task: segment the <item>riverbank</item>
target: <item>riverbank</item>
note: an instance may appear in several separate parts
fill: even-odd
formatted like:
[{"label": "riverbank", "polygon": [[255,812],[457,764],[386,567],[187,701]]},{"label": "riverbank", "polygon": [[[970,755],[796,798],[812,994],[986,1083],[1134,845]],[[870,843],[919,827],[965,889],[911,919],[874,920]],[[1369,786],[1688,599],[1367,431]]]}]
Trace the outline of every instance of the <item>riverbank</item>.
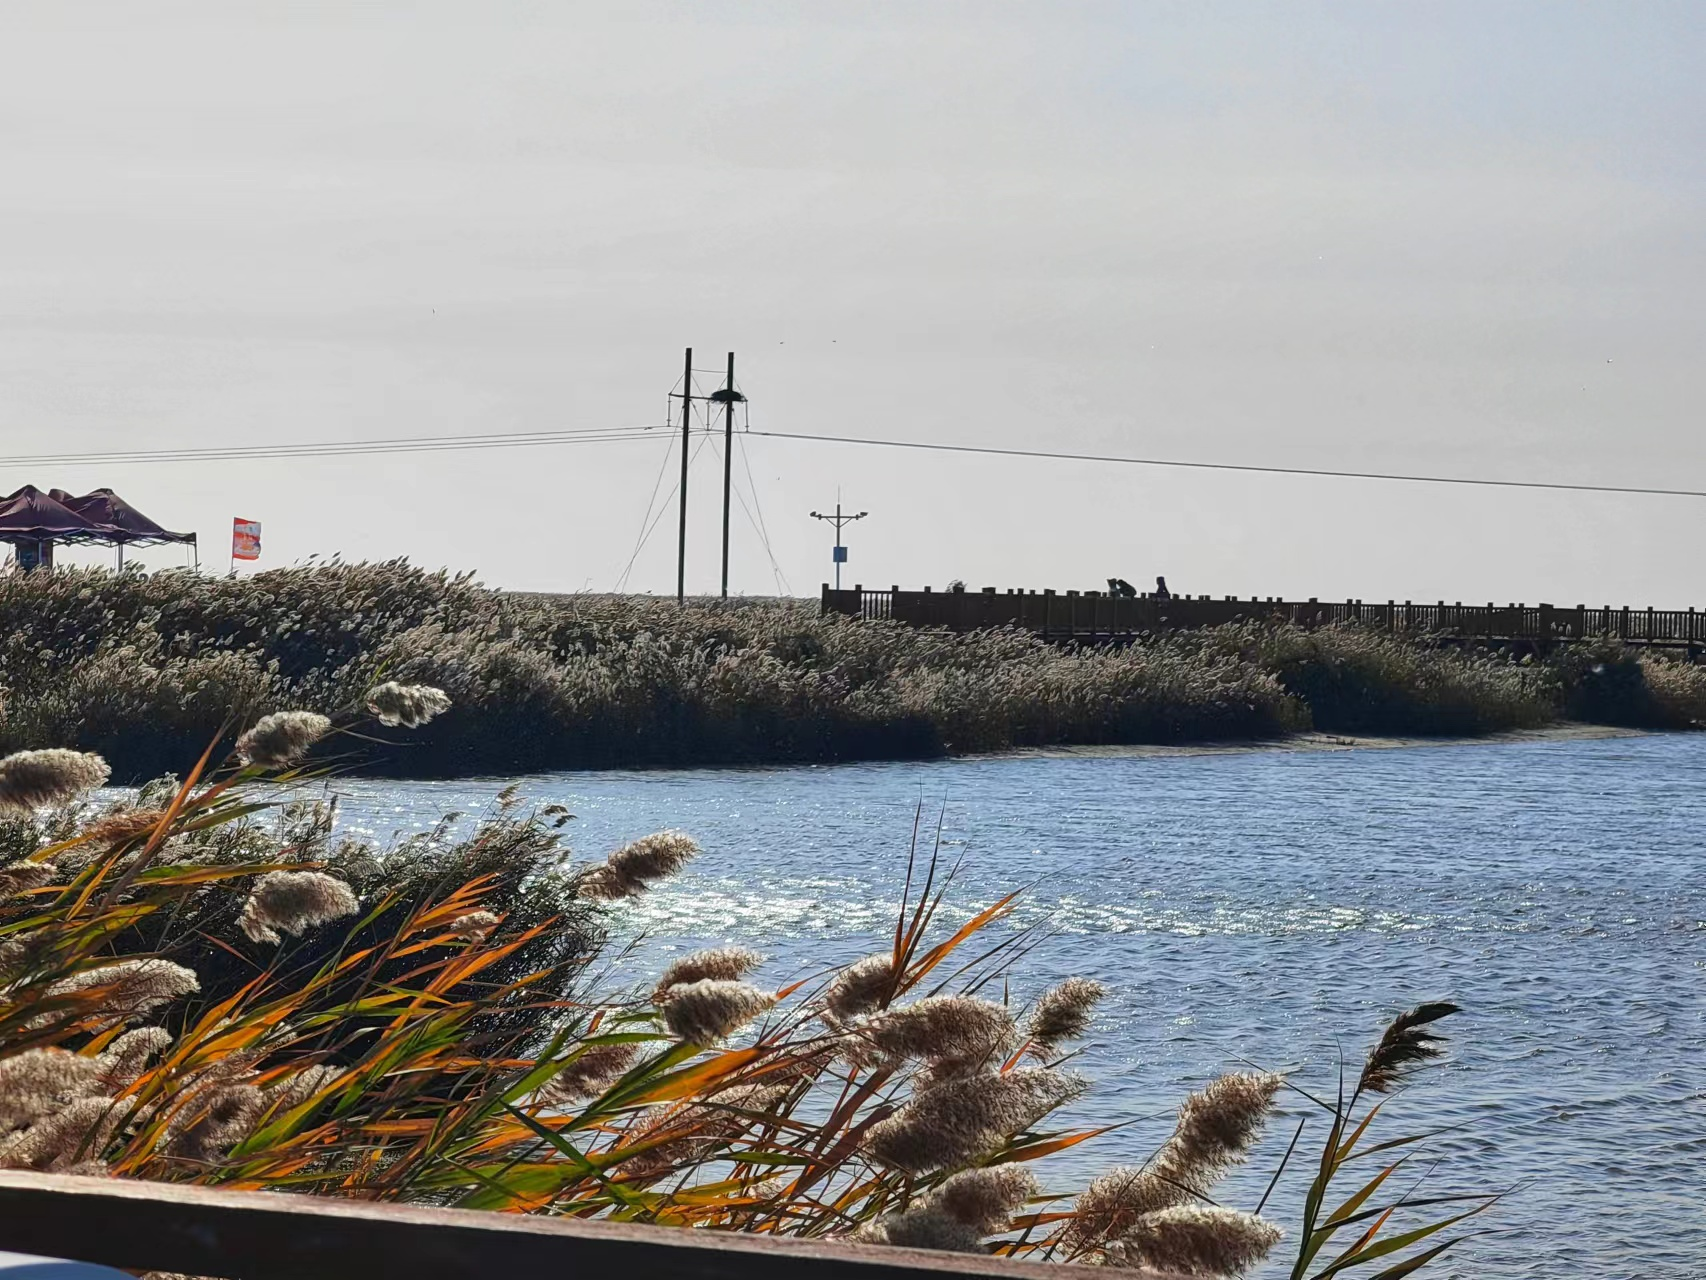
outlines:
[{"label": "riverbank", "polygon": [[1312,632],[1251,624],[1146,637],[1124,648],[1072,650],[1008,629],[961,635],[820,615],[814,601],[669,601],[646,597],[504,595],[472,581],[396,563],[300,567],[237,578],[79,571],[0,578],[1,751],[64,743],[105,755],[120,781],[152,777],[196,756],[232,720],[289,707],[334,714],[383,679],[435,685],[451,694],[453,710],[407,741],[367,742],[339,765],[388,776],[451,777],[573,769],[682,767],[932,758],[1007,750],[1254,743],[1313,733],[1367,737],[1465,737],[1542,728],[1564,721],[1675,729],[1706,720],[1706,669],[1601,644],[1560,649],[1544,662],[1345,627]]},{"label": "riverbank", "polygon": [[1024,759],[1099,759],[1160,758],[1239,755],[1266,752],[1335,752],[1459,746],[1486,746],[1554,742],[1558,743],[1644,737],[1658,730],[1567,722],[1534,728],[1500,731],[1470,736],[1413,736],[1343,735],[1309,731],[1271,740],[1246,742],[1175,744],[1142,744],[1087,746],[1063,745],[1024,749],[998,754]]}]

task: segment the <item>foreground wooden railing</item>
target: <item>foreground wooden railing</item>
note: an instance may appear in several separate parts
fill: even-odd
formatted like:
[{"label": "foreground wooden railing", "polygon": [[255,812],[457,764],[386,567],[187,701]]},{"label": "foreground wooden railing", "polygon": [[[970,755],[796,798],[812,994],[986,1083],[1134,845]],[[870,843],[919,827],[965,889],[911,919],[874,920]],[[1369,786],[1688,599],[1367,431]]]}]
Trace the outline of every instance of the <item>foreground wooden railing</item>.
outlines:
[{"label": "foreground wooden railing", "polygon": [[937,1280],[946,1277],[1085,1277],[1090,1269],[1017,1262],[999,1258],[569,1219],[387,1205],[277,1193],[231,1192],[189,1186],[0,1171],[0,1249],[119,1267],[251,1280],[571,1280],[575,1277],[608,1277],[612,1280],[673,1277],[689,1280]]},{"label": "foreground wooden railing", "polygon": [[1634,645],[1706,650],[1706,611],[1540,605],[1338,601],[1192,596],[1114,596],[1095,591],[948,591],[855,588],[840,590],[824,585],[821,612],[959,631],[1009,626],[1027,629],[1047,638],[1067,640],[1115,639],[1160,630],[1209,627],[1244,621],[1279,622],[1310,628],[1348,622],[1386,630],[1426,633],[1469,640],[1528,641],[1539,647],[1609,635]]}]

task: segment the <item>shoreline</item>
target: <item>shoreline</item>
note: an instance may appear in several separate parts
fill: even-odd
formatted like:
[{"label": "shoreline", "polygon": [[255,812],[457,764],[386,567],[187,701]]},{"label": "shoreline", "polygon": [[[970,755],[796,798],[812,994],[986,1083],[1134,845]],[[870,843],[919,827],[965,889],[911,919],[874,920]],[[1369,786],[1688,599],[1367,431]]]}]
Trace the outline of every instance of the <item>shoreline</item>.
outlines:
[{"label": "shoreline", "polygon": [[1466,736],[1358,736],[1311,731],[1280,738],[1217,743],[1060,746],[1021,748],[1008,751],[951,756],[947,759],[1068,758],[1101,758],[1166,757],[1239,754],[1273,751],[1317,752],[1324,751],[1385,750],[1409,748],[1584,741],[1644,737],[1664,731],[1566,721],[1555,725]]},{"label": "shoreline", "polygon": [[524,778],[617,773],[650,774],[775,772],[780,771],[869,767],[875,765],[935,765],[963,761],[994,762],[1019,759],[1093,759],[1170,758],[1248,754],[1264,752],[1317,752],[1498,745],[1603,740],[1646,737],[1667,731],[1568,722],[1547,727],[1454,737],[1341,735],[1312,731],[1283,738],[1188,744],[1119,744],[1037,747],[921,757],[859,758],[845,760],[545,769],[500,774],[424,775],[354,772],[345,777],[366,783],[512,783]]}]

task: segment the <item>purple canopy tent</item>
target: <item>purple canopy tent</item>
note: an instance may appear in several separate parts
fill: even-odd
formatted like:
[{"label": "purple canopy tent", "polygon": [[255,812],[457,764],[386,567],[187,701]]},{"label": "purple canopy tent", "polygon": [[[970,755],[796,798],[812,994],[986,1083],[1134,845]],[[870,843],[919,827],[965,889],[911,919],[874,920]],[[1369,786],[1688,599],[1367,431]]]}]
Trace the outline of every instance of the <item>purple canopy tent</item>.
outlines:
[{"label": "purple canopy tent", "polygon": [[46,493],[28,484],[0,501],[0,542],[14,545],[18,566],[27,571],[40,566],[51,566],[53,544],[62,542],[113,545],[118,547],[121,565],[125,545],[151,545],[176,542],[194,545],[197,535],[171,532],[153,522],[109,489],[98,489],[80,498],[58,489]]},{"label": "purple canopy tent", "polygon": [[123,545],[153,545],[169,543],[194,543],[197,535],[168,531],[144,515],[109,488],[101,488],[77,498],[62,490],[50,490],[50,498],[104,530],[100,540]]}]

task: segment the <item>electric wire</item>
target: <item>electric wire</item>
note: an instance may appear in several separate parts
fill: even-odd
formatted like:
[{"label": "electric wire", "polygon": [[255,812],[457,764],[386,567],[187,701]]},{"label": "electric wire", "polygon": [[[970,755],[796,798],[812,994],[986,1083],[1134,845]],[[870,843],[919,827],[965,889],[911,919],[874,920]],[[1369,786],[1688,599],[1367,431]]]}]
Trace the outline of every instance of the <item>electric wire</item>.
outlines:
[{"label": "electric wire", "polygon": [[[749,525],[758,536],[772,568],[773,577],[780,592],[786,580],[772,552],[767,536],[761,528],[746,500],[736,485],[731,484],[731,492],[745,515]],[[719,461],[722,457],[722,452],[718,447],[714,437],[710,437],[713,454]],[[756,491],[753,496],[756,502]]]},{"label": "electric wire", "polygon": [[[666,450],[651,491],[633,551],[617,581],[614,590],[620,594],[625,584],[650,531],[650,523],[657,496],[674,451],[675,439],[672,433],[666,437]],[[667,497],[663,506],[667,507]]]},{"label": "electric wire", "polygon": [[[632,568],[632,561],[636,559],[658,526],[669,512],[670,502],[679,490],[679,480],[672,483],[671,489],[666,493],[649,527],[644,530],[629,567]],[[625,570],[623,577],[617,588],[618,593],[626,584],[627,574],[629,570]]]},{"label": "electric wire", "polygon": [[767,556],[770,561],[777,584],[786,595],[792,594],[788,579],[775,558],[765,522],[760,498],[750,464],[749,454],[743,441],[736,436],[738,448],[757,516],[757,528]]},{"label": "electric wire", "polygon": [[1655,487],[1477,478],[1210,462],[954,444],[823,435],[757,430],[746,434],[768,438],[1010,457],[1080,461],[1143,466],[1317,477],[1634,495],[1706,498],[1706,491]]},{"label": "electric wire", "polygon": [[[677,480],[665,495],[649,528],[645,530],[635,551],[616,588],[619,593],[626,580],[628,572],[658,526],[669,512],[670,501],[679,492],[680,484]],[[701,437],[698,444],[689,456],[689,468],[703,450],[709,438],[708,434]]]},{"label": "electric wire", "polygon": [[175,449],[117,450],[51,454],[21,455],[0,458],[0,464],[11,466],[213,461],[454,451],[474,449],[528,447],[647,439],[655,438],[658,425],[570,429],[536,432],[485,433],[442,437],[406,437],[385,439],[196,447]]},{"label": "electric wire", "polygon": [[[257,460],[531,447],[632,441],[654,438],[658,430],[674,430],[672,423],[526,432],[477,433],[442,437],[403,437],[362,440],[54,453],[2,457],[0,465],[27,466]],[[751,429],[749,424],[739,435],[776,439],[977,455],[1307,477],[1647,496],[1706,498],[1706,490],[1650,486],[1579,483],[1234,463],[845,436]]]}]

